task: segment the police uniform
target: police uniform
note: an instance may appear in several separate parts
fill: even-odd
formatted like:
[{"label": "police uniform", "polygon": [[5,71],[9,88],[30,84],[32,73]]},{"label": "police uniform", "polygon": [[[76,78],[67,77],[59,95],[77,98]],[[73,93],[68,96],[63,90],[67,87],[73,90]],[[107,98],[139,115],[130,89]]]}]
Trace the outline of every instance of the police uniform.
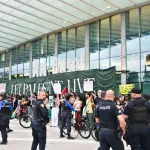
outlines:
[{"label": "police uniform", "polygon": [[117,129],[118,125],[117,116],[121,115],[120,114],[114,102],[110,100],[104,100],[99,103],[99,107],[97,107],[96,112],[96,118],[99,118],[100,120],[100,126],[101,124],[100,133],[100,140],[99,138],[100,144],[100,150],[109,150],[111,146],[113,150],[124,150],[123,141],[122,143],[121,139],[117,138]]},{"label": "police uniform", "polygon": [[128,116],[129,128],[128,130],[129,134],[129,140],[132,150],[150,150],[149,137],[150,139],[149,132],[148,123],[150,112],[150,103],[148,102],[144,99],[140,97],[138,97],[128,103],[124,110],[124,115]]},{"label": "police uniform", "polygon": [[0,129],[2,136],[2,142],[0,144],[7,144],[7,133],[6,128],[8,127],[9,123],[9,114],[8,116],[10,109],[9,104],[7,100],[1,100],[0,103]]},{"label": "police uniform", "polygon": [[45,150],[46,140],[46,125],[49,121],[48,115],[48,111],[42,100],[38,99],[33,103],[33,108],[32,125],[32,133],[33,139],[32,146],[31,150],[36,150],[37,148],[38,143],[39,145],[39,150]]},{"label": "police uniform", "polygon": [[70,136],[71,130],[71,121],[72,113],[70,108],[68,107],[66,102],[68,102],[66,100],[62,103],[61,108],[61,112],[62,110],[61,115],[61,121],[60,134],[60,138],[64,137],[63,132],[63,128],[64,130],[65,125],[67,125],[67,131],[68,139],[74,139]]}]

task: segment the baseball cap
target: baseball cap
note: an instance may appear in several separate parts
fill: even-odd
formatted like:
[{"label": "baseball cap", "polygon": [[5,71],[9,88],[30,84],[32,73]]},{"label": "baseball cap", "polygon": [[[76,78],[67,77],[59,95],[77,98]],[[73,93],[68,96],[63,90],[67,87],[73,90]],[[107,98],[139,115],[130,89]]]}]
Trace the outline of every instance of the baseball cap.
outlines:
[{"label": "baseball cap", "polygon": [[142,92],[140,88],[133,88],[130,93],[141,94],[142,94]]}]

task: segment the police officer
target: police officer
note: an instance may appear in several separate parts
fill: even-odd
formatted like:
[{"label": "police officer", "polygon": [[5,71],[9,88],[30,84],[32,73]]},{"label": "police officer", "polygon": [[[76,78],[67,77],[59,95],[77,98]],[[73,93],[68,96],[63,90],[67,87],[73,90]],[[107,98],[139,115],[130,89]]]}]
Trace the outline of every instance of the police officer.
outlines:
[{"label": "police officer", "polygon": [[62,110],[61,115],[61,121],[60,134],[60,138],[66,137],[63,135],[63,130],[66,124],[67,126],[67,135],[68,135],[67,139],[73,139],[75,138],[71,137],[70,132],[71,134],[71,121],[72,113],[71,109],[67,106],[66,101],[70,102],[69,101],[69,99],[74,96],[68,93],[65,95],[65,99],[61,105],[61,112]]},{"label": "police officer", "polygon": [[44,101],[46,97],[46,93],[42,91],[41,91],[38,96],[36,101],[34,102],[32,106],[33,106],[33,110],[32,123],[32,131],[33,139],[32,146],[31,150],[36,150],[37,148],[38,143],[39,145],[39,150],[45,150],[46,140],[46,125],[49,121],[48,114],[48,109],[47,111],[46,107],[43,102]]},{"label": "police officer", "polygon": [[121,138],[117,138],[117,134],[118,120],[119,120],[121,130],[122,128],[122,133],[124,136],[125,132],[125,121],[122,115],[120,114],[119,113],[117,108],[114,102],[113,103],[114,97],[114,91],[110,90],[108,90],[107,92],[106,90],[105,100],[104,100],[99,103],[99,107],[97,107],[96,114],[96,122],[101,124],[100,133],[100,146],[98,150],[109,150],[110,148],[110,147],[114,150],[124,150],[124,146],[122,140],[121,142]]},{"label": "police officer", "polygon": [[8,126],[9,122],[9,118],[8,114],[9,110],[9,104],[7,100],[4,100],[5,94],[6,93],[0,93],[0,129],[2,136],[2,142],[0,144],[7,144],[8,140],[7,142],[7,133],[6,129]]},{"label": "police officer", "polygon": [[150,111],[150,103],[146,101],[146,100],[142,98],[141,93],[142,95],[141,89],[137,88],[133,88],[131,92],[131,96],[133,99],[127,105],[124,110],[124,117],[127,118],[128,118],[129,126],[128,133],[129,131],[129,140],[132,150],[150,150],[149,138],[149,130],[148,126]]}]

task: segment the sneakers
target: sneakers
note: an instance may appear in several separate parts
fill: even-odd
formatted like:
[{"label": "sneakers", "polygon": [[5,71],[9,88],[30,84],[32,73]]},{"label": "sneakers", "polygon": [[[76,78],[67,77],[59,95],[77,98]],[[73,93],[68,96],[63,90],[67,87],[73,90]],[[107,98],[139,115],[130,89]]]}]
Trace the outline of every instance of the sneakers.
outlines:
[{"label": "sneakers", "polygon": [[66,137],[62,134],[61,133],[60,138]]},{"label": "sneakers", "polygon": [[67,138],[68,139],[75,139],[69,135]]},{"label": "sneakers", "polygon": [[7,145],[8,141],[2,141],[0,144],[1,145]]}]

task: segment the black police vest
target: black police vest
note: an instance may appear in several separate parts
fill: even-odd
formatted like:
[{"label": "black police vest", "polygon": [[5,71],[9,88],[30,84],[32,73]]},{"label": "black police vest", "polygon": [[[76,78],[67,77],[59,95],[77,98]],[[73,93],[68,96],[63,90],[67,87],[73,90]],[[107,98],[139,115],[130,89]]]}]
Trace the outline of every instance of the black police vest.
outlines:
[{"label": "black police vest", "polygon": [[4,115],[9,115],[10,113],[10,108],[9,103],[7,103],[3,102],[5,103],[4,107],[1,108],[0,113]]},{"label": "black police vest", "polygon": [[149,116],[149,114],[146,107],[146,101],[143,99],[139,100],[135,100],[133,101],[134,105],[133,111],[129,117],[129,124],[148,124]]},{"label": "black police vest", "polygon": [[[40,104],[42,104],[38,101],[34,101],[36,102],[33,102],[32,107],[32,112],[33,110],[32,117],[32,121],[42,122],[42,115],[41,115],[38,107],[40,107]],[[38,105],[39,105],[39,106],[38,106]]]},{"label": "black police vest", "polygon": [[71,111],[67,105],[65,101],[64,102],[63,104],[62,102],[62,112],[71,112]]}]

